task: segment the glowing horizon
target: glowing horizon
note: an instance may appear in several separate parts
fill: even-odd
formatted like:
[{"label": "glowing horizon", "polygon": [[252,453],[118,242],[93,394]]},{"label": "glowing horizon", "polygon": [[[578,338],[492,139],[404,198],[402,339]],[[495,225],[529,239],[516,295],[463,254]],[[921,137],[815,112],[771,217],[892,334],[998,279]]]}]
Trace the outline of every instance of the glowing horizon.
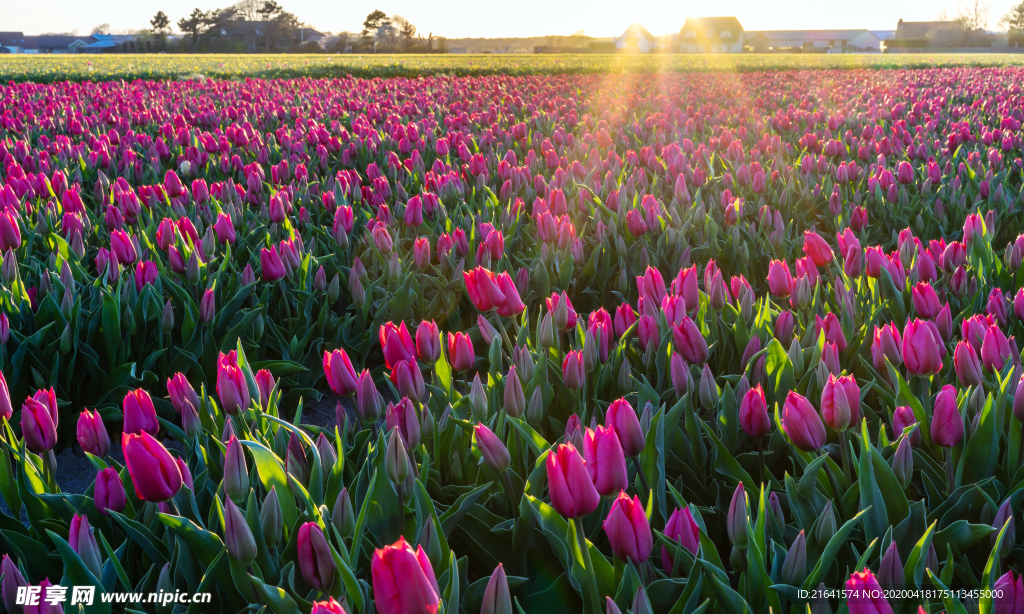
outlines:
[{"label": "glowing horizon", "polygon": [[[859,4],[856,11],[837,11],[821,2],[803,0],[767,5],[749,0],[726,0],[710,12],[699,5],[650,2],[624,4],[610,0],[549,2],[527,0],[482,11],[478,4],[460,0],[447,4],[444,9],[410,0],[393,0],[359,8],[329,4],[313,0],[285,0],[279,3],[308,25],[324,32],[359,31],[366,14],[377,7],[390,15],[402,15],[418,27],[420,33],[451,38],[519,38],[569,35],[582,29],[587,35],[601,38],[618,36],[632,23],[643,24],[654,36],[677,33],[687,16],[711,15],[736,16],[746,30],[837,29],[896,30],[897,20],[934,21],[943,7],[923,0],[913,0],[900,4],[871,0]],[[146,1],[127,4],[105,0],[82,3],[75,0],[42,0],[32,3],[19,3],[5,11],[3,30],[21,31],[29,35],[74,31],[85,36],[98,24],[109,23],[113,32],[148,28],[151,16],[163,9],[174,24],[196,7],[206,10],[228,6],[231,0],[199,0],[175,11],[161,2]],[[999,18],[1013,6],[1013,0],[997,0],[989,5],[988,29],[997,29]],[[945,6],[950,17],[956,12],[956,3],[950,2]]]}]

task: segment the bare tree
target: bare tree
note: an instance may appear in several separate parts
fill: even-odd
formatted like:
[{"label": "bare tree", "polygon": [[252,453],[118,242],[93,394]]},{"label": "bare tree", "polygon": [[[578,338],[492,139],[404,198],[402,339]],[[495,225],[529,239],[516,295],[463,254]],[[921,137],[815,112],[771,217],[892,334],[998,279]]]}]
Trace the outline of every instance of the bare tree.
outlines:
[{"label": "bare tree", "polygon": [[90,34],[93,35],[102,34],[106,34],[110,32],[111,28],[110,23],[103,23],[96,26],[91,30]]},{"label": "bare tree", "polygon": [[261,0],[240,0],[231,6],[237,16],[242,19],[248,21],[256,21],[260,19],[260,15],[259,11],[262,6]]},{"label": "bare tree", "polygon": [[392,25],[397,29],[398,42],[397,43],[399,48],[403,50],[408,50],[414,43],[414,38],[418,29],[405,18],[399,15],[395,15],[391,17]]},{"label": "bare tree", "polygon": [[574,47],[581,48],[585,46],[585,42],[586,36],[585,31],[581,29],[576,31],[571,34],[571,39]]},{"label": "bare tree", "polygon": [[990,19],[990,4],[985,0],[968,0],[968,4],[959,6],[955,20],[960,22],[966,31],[971,32],[979,29],[983,30],[987,29]]}]

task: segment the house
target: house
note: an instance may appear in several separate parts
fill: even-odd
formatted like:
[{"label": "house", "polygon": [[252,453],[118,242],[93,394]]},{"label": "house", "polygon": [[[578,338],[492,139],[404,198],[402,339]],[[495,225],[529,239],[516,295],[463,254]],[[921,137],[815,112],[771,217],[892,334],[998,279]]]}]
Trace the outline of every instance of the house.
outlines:
[{"label": "house", "polygon": [[761,53],[775,51],[796,52],[880,52],[881,39],[871,31],[864,29],[856,30],[782,30],[752,31],[744,33],[745,45],[755,52]]},{"label": "house", "polygon": [[657,48],[656,39],[644,26],[634,23],[627,28],[620,37],[615,39],[615,48],[617,52],[634,53],[648,53],[653,51]]},{"label": "house", "polygon": [[96,39],[91,36],[82,37],[70,35],[41,35],[35,37],[39,50],[40,54],[61,54],[74,53],[92,43],[96,42]]},{"label": "house", "polygon": [[123,49],[123,46],[130,42],[134,41],[134,35],[95,34],[90,37],[95,41],[83,46],[76,48],[76,53],[101,53],[116,52]]},{"label": "house", "polygon": [[682,53],[739,53],[743,51],[744,43],[744,29],[736,17],[700,17],[694,18],[688,17],[678,35],[679,48]]},{"label": "house", "polygon": [[17,54],[38,54],[40,50],[34,36],[26,36],[21,32],[0,32],[0,48],[6,49],[8,53]]}]

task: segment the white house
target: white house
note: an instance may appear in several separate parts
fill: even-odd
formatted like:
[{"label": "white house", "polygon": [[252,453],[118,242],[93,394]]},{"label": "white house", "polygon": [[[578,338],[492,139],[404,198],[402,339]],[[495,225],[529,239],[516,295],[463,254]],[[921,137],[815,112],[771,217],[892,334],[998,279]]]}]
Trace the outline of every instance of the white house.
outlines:
[{"label": "white house", "polygon": [[684,53],[742,53],[744,45],[745,34],[742,26],[736,17],[702,17],[692,18],[688,17],[678,35],[679,50]]},{"label": "white house", "polygon": [[875,52],[880,51],[881,40],[877,34],[866,29],[856,29],[854,30],[780,30],[754,31],[746,33],[746,44],[756,52],[779,51],[829,52]]},{"label": "white house", "polygon": [[656,39],[644,26],[634,23],[627,28],[620,37],[615,39],[615,47],[618,52],[635,53],[648,53],[654,51],[657,47]]}]

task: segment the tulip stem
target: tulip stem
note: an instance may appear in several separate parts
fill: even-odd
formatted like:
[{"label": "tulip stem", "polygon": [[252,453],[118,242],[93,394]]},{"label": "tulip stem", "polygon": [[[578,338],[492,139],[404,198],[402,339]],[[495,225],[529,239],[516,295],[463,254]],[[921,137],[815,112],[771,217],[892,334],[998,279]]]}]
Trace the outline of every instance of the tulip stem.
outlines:
[{"label": "tulip stem", "polygon": [[509,477],[509,470],[507,469],[502,473],[503,483],[510,508],[510,513],[514,514],[516,509],[515,496],[513,492],[511,481]]},{"label": "tulip stem", "polygon": [[[514,350],[514,346],[511,342],[509,337],[508,337],[506,329],[501,316],[497,314],[498,329],[502,337],[510,357]],[[511,362],[510,358],[507,356],[505,356],[503,351],[503,357],[507,359]]]},{"label": "tulip stem", "polygon": [[951,496],[955,489],[955,470],[953,464],[953,457],[952,448],[948,447],[945,450],[946,469],[948,484],[948,492]]},{"label": "tulip stem", "polygon": [[647,497],[651,490],[641,463],[640,460],[639,455],[632,457],[633,461],[644,492],[645,497]]},{"label": "tulip stem", "polygon": [[406,511],[402,483],[400,482],[396,484],[397,493],[399,501],[401,525],[400,526],[400,536],[404,537],[404,534],[406,526]]},{"label": "tulip stem", "polygon": [[848,430],[843,430],[840,434],[840,443],[844,474],[848,483],[853,483],[853,477],[851,473],[850,459],[849,455]]},{"label": "tulip stem", "polygon": [[833,492],[833,496],[836,501],[835,509],[837,514],[841,519],[843,515],[840,503],[841,503],[841,492],[835,477],[828,462],[827,453],[821,452],[826,458],[825,462],[823,463],[826,474]]},{"label": "tulip stem", "polygon": [[588,582],[588,589],[592,597],[592,602],[596,612],[599,612],[599,593],[594,572],[593,565],[581,518],[573,518],[576,530],[578,543],[584,560]]},{"label": "tulip stem", "polygon": [[760,471],[761,484],[765,484],[766,480],[766,475],[763,445],[762,441],[759,436],[756,441],[759,459]]}]

